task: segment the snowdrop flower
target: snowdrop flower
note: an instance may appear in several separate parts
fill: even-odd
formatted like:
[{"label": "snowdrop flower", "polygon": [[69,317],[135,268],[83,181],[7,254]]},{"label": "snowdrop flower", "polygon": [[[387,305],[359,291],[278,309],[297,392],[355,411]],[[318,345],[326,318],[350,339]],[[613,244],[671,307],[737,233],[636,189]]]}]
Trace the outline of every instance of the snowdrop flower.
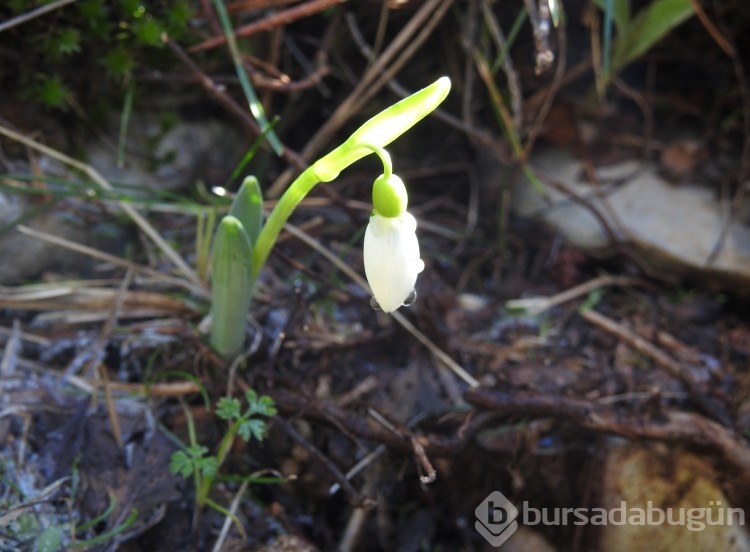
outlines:
[{"label": "snowdrop flower", "polygon": [[424,264],[420,257],[419,247],[416,235],[416,219],[406,211],[407,199],[406,188],[400,178],[394,175],[378,177],[373,186],[373,209],[364,239],[364,258],[365,272],[374,296],[375,305],[387,313],[395,310],[404,304],[411,304],[416,296],[414,288],[418,274],[424,269]]}]

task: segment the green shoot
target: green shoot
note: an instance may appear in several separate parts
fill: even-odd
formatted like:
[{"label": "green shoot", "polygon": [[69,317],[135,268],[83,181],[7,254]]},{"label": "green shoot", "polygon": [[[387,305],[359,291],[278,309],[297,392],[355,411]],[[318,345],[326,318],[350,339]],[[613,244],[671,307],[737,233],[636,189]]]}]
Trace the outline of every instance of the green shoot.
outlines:
[{"label": "green shoot", "polygon": [[251,265],[253,244],[257,241],[261,229],[263,216],[262,193],[256,177],[248,177],[244,181],[234,199],[228,214],[221,221],[214,240],[214,247],[212,259],[212,328],[210,340],[212,346],[223,358],[228,359],[235,355],[241,349],[245,334],[245,319],[250,306],[254,279]]},{"label": "green shoot", "polygon": [[133,508],[126,519],[122,523],[110,530],[97,536],[87,540],[77,542],[71,545],[71,549],[76,549],[89,550],[98,545],[106,542],[118,535],[126,531],[136,520],[138,516],[138,509]]},{"label": "green shoot", "polygon": [[251,243],[254,244],[257,240],[262,226],[263,218],[263,201],[262,192],[257,179],[253,176],[248,176],[244,181],[237,193],[229,211],[229,215],[233,216],[241,222]]},{"label": "green shoot", "polygon": [[210,340],[212,346],[222,357],[227,359],[238,353],[244,341],[245,329],[245,319],[251,302],[253,276],[251,264],[252,244],[241,222],[234,216],[228,215],[220,221],[215,237],[212,261],[212,326]]},{"label": "green shoot", "polygon": [[450,89],[450,79],[443,77],[431,85],[415,93],[384,110],[366,122],[341,145],[306,169],[290,186],[282,196],[269,216],[253,248],[253,275],[257,278],[283,226],[295,208],[317,183],[333,181],[346,167],[377,150],[373,148],[384,148],[434,110],[446,97]]}]

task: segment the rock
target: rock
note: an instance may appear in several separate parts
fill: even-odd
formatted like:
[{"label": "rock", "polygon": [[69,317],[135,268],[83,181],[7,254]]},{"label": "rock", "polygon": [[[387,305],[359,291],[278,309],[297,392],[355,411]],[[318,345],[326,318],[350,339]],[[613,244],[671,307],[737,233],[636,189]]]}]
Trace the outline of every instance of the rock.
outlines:
[{"label": "rock", "polygon": [[110,141],[96,140],[88,145],[84,155],[87,161],[116,187],[125,185],[143,189],[176,191],[188,189],[198,181],[204,182],[208,188],[224,184],[248,147],[238,130],[230,125],[215,119],[208,119],[197,121],[173,120],[153,110],[133,114],[128,128],[125,161],[121,168],[117,163],[117,140],[119,120],[111,122],[109,131]]},{"label": "rock", "polygon": [[[0,259],[4,259],[0,266],[0,285],[13,285],[37,278],[46,271],[53,271],[58,273],[75,272],[90,269],[93,265],[92,259],[64,248],[21,233],[16,228],[10,228],[0,236]],[[80,221],[76,221],[70,214],[53,208],[24,221],[25,225],[39,231],[80,243],[91,244],[92,229],[87,227]],[[5,227],[41,205],[34,203],[33,196],[4,192],[0,192],[0,227]]]},{"label": "rock", "polygon": [[[90,163],[111,184],[128,196],[134,196],[133,188],[141,188],[150,199],[159,199],[159,192],[185,190],[200,180],[208,186],[223,185],[246,150],[246,145],[238,130],[228,124],[215,119],[188,121],[166,116],[164,109],[133,113],[129,126],[124,167],[118,167],[116,146],[120,119],[113,119],[107,132],[108,138],[95,140],[86,146],[81,160]],[[78,276],[90,273],[97,260],[23,234],[12,228],[0,235],[0,285],[13,285],[36,279],[47,271]],[[90,204],[71,198],[22,222],[26,225],[37,230],[81,244],[95,247],[116,255],[122,251],[126,237],[125,229],[115,225],[97,209],[91,209]],[[44,204],[40,196],[2,191],[0,195],[0,227],[5,227]],[[48,157],[40,156],[36,161],[44,174],[72,178],[64,166]],[[12,174],[29,174],[30,170],[25,162],[13,161]]]},{"label": "rock", "polygon": [[[641,552],[645,550],[655,550],[663,552],[704,552],[708,550],[720,550],[726,552],[750,552],[750,537],[744,525],[744,510],[732,506],[720,486],[721,477],[708,461],[684,449],[663,444],[647,444],[613,444],[606,461],[601,504],[619,523],[621,515],[613,510],[624,505],[627,519],[635,523],[609,524],[602,525],[598,549],[610,552]],[[644,512],[643,523],[638,522],[637,508]],[[658,524],[661,515],[665,519]],[[682,519],[683,524],[675,524]]]},{"label": "rock", "polygon": [[583,163],[566,150],[538,150],[529,163],[540,175],[544,189],[544,196],[524,177],[515,183],[513,194],[513,211],[520,216],[538,218],[550,224],[574,245],[590,252],[599,253],[608,251],[613,245],[599,221],[587,207],[574,202],[560,191],[545,182],[545,178],[559,182],[594,207],[613,231],[617,240],[634,245],[651,266],[684,277],[698,278],[712,286],[750,289],[750,228],[741,220],[734,221],[716,258],[709,264],[710,257],[720,238],[727,216],[725,207],[711,188],[695,183],[673,184],[658,175],[658,165],[629,161],[597,170],[602,192],[606,193],[606,202],[597,197],[597,189],[587,183]]}]

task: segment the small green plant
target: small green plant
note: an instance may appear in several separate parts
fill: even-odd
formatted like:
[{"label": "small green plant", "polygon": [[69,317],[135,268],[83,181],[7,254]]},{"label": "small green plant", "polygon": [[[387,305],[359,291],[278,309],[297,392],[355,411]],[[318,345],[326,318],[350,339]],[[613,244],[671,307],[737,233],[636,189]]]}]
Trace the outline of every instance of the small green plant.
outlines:
[{"label": "small green plant", "polygon": [[[0,484],[6,486],[6,491],[0,499],[0,550],[31,550],[35,552],[56,552],[60,550],[89,550],[98,545],[109,542],[132,526],[138,517],[138,509],[132,508],[124,520],[107,531],[99,532],[96,527],[111,522],[117,506],[117,499],[112,492],[109,496],[109,505],[102,513],[85,522],[71,515],[78,494],[80,478],[76,460],[70,477],[61,478],[48,486],[28,496],[6,474],[0,475]],[[55,508],[52,497],[67,484],[70,488],[68,497],[59,502],[60,506]],[[46,507],[40,508],[43,503]]]},{"label": "small green plant", "polygon": [[248,389],[245,394],[247,406],[243,411],[241,403],[237,398],[229,397],[220,398],[216,406],[216,414],[222,419],[228,422],[229,426],[220,443],[216,454],[209,454],[208,448],[197,443],[194,425],[187,408],[188,419],[189,445],[171,455],[170,470],[173,474],[179,474],[186,478],[193,476],[196,490],[196,504],[200,507],[209,506],[227,515],[226,509],[209,498],[210,491],[229,452],[238,436],[247,443],[251,438],[261,441],[267,432],[267,418],[276,415],[276,409],[271,398],[267,396],[258,396],[254,390]]},{"label": "small green plant", "polygon": [[[162,36],[166,33],[175,40],[187,39],[192,31],[190,21],[198,10],[198,3],[194,0],[176,0],[168,2],[159,2],[147,0],[78,0],[55,12],[54,16],[34,18],[7,29],[0,37],[0,47],[17,52],[23,63],[7,64],[0,69],[0,80],[23,85],[17,89],[23,98],[57,110],[66,110],[74,99],[80,104],[85,104],[89,94],[94,94],[97,101],[110,96],[102,93],[102,84],[116,91],[131,81],[132,74],[138,67],[159,68],[174,64],[174,59],[163,47]],[[39,5],[50,2],[22,0],[12,0],[0,9],[0,20],[24,15]],[[92,87],[92,74],[106,78],[96,78],[96,88]]]},{"label": "small green plant", "polygon": [[[597,6],[603,10],[605,15],[603,50],[602,77],[607,80],[630,62],[641,56],[672,30],[694,14],[692,0],[654,0],[635,14],[632,14],[631,0],[594,0]],[[611,52],[609,47],[612,22],[617,32],[617,39]]]},{"label": "small green plant", "polygon": [[216,351],[227,360],[238,354],[244,339],[245,318],[249,309],[255,283],[282,228],[295,208],[317,183],[333,181],[345,168],[374,152],[382,162],[383,174],[375,180],[373,187],[373,211],[365,235],[364,253],[366,274],[374,295],[373,305],[388,313],[412,301],[417,275],[423,268],[415,232],[417,222],[406,210],[408,197],[404,183],[393,173],[390,157],[384,148],[435,109],[446,97],[450,89],[450,79],[443,77],[431,85],[394,104],[366,122],[341,145],[314,163],[299,175],[282,196],[264,224],[262,220],[262,196],[257,180],[252,177],[246,179],[235,198],[229,213],[220,222],[214,238],[212,261],[212,327],[210,342]]}]

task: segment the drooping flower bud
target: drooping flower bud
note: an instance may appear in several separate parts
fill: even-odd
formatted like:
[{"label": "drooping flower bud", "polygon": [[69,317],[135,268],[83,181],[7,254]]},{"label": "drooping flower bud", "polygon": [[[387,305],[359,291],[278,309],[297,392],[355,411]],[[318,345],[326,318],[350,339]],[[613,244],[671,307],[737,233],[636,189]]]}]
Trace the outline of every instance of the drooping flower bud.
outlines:
[{"label": "drooping flower bud", "polygon": [[416,235],[416,220],[406,209],[408,199],[404,185],[400,178],[392,175],[387,179],[381,177],[377,179],[373,188],[373,211],[364,237],[364,258],[365,272],[376,302],[381,310],[387,313],[395,310],[408,301],[412,301],[417,276],[424,268],[424,264],[420,257],[419,247]]},{"label": "drooping flower bud", "polygon": [[392,174],[388,177],[382,175],[376,179],[373,185],[372,194],[373,208],[376,213],[388,218],[398,217],[406,210],[408,203],[408,195],[404,184],[400,177]]}]

